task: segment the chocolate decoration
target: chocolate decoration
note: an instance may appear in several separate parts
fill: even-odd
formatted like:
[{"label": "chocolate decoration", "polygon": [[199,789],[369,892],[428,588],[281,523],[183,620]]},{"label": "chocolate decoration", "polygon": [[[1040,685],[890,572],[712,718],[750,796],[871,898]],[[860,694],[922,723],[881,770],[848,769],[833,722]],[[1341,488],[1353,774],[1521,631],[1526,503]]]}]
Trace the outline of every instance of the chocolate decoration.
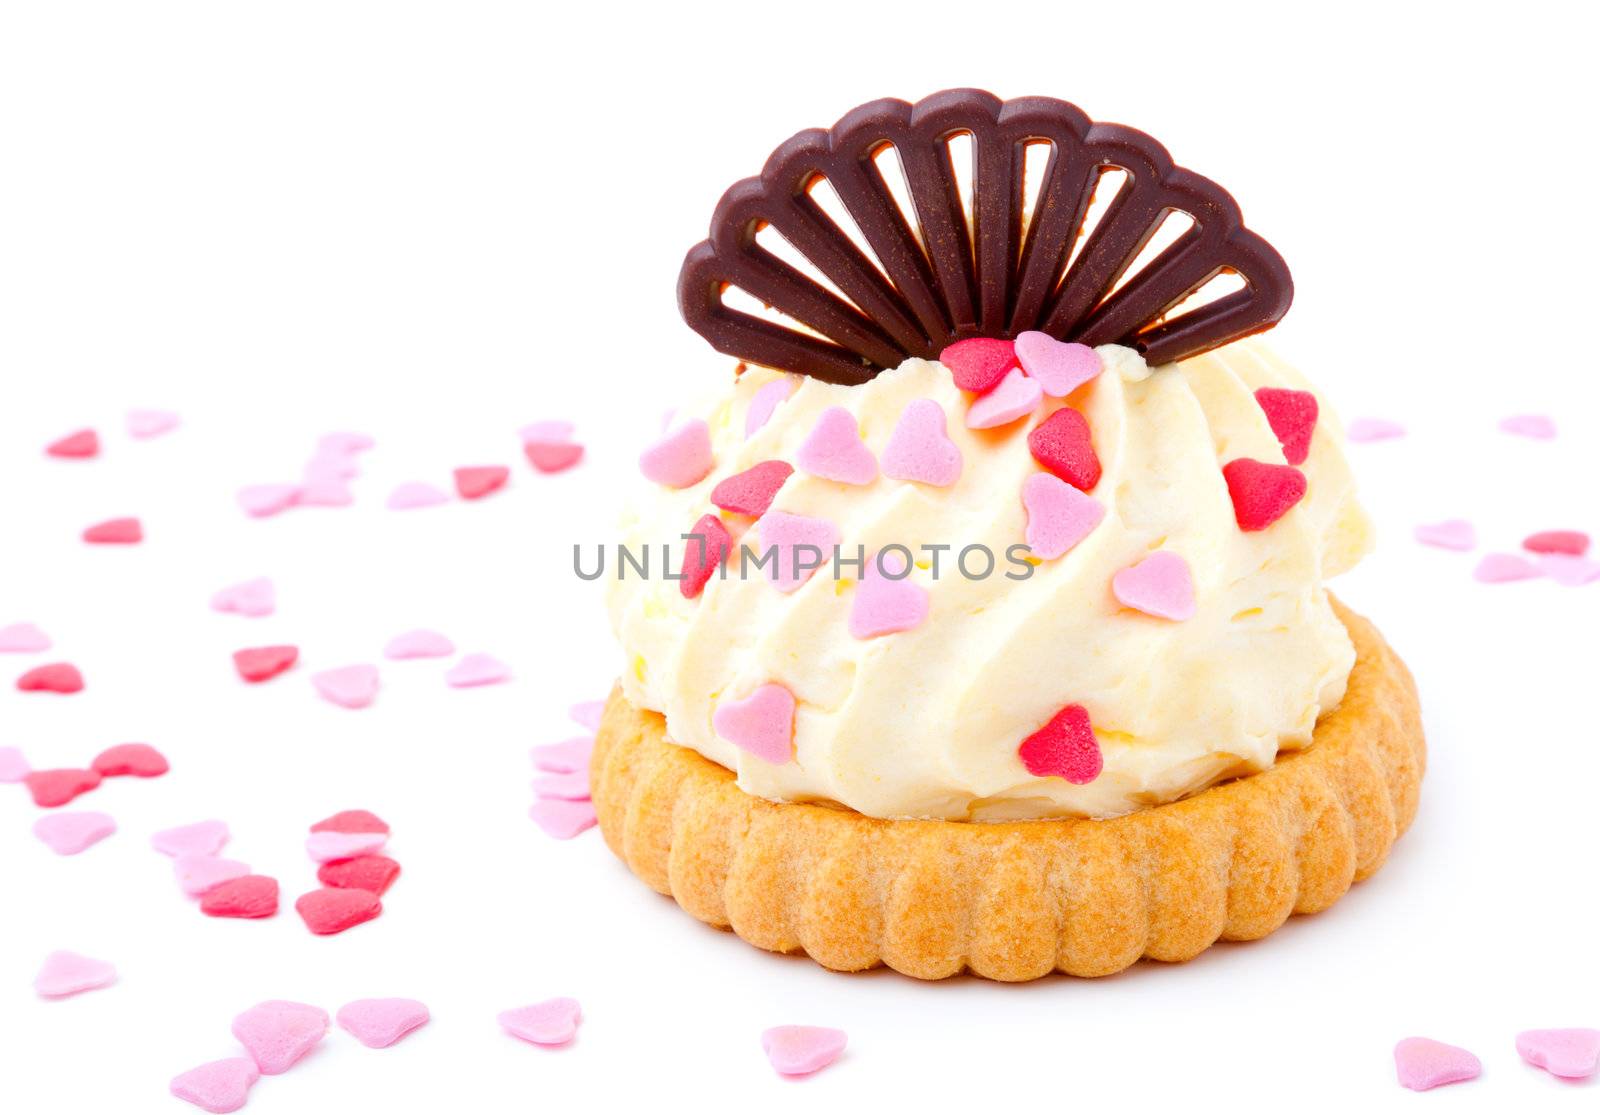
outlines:
[{"label": "chocolate decoration", "polygon": [[[684,320],[718,350],[740,359],[841,384],[858,384],[912,356],[933,359],[955,340],[978,336],[1011,338],[1031,328],[1087,344],[1118,343],[1137,348],[1152,365],[1184,359],[1270,327],[1285,314],[1293,297],[1286,263],[1266,241],[1243,226],[1238,206],[1220,185],[1174,164],[1158,141],[1132,128],[1094,122],[1071,103],[1039,96],[1003,101],[982,90],[941,91],[913,105],[893,98],[872,102],[848,112],[831,130],[803,130],[772,152],[760,176],[740,181],[726,192],[713,214],[709,239],[689,251],[679,276],[678,297]],[[1171,211],[1186,213],[1195,223],[1113,293],[1113,289]],[[1067,268],[1101,175],[1110,168],[1126,171],[1127,179]],[[829,182],[877,259],[874,263],[808,194],[819,178]],[[843,298],[757,244],[756,233],[769,224],[841,292]],[[722,292],[731,284],[812,330],[803,332],[727,307]],[[873,159],[887,146],[898,155],[915,214],[915,228],[903,213]],[[1169,320],[1166,313],[1225,271],[1242,276],[1244,287]],[[962,134],[972,137],[971,234],[947,141]],[[1039,142],[1052,147],[1032,214],[1024,214],[1025,147]]]}]

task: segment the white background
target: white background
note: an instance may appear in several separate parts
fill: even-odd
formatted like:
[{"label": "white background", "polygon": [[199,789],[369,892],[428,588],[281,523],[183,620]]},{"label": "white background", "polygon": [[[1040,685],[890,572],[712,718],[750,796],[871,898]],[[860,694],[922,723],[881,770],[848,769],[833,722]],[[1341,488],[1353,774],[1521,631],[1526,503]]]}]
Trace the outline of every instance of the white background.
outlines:
[{"label": "white background", "polygon": [[[1600,1025],[1594,888],[1598,586],[1473,584],[1470,557],[1423,549],[1408,538],[1414,522],[1463,514],[1499,549],[1542,527],[1600,528],[1593,327],[1594,34],[1573,5],[1268,5],[872,4],[582,5],[51,2],[0,5],[0,622],[37,621],[89,680],[74,698],[15,693],[9,682],[34,659],[0,659],[0,737],[42,766],[80,764],[111,742],[150,740],[174,762],[164,780],[111,783],[79,804],[113,813],[122,831],[78,858],[57,858],[28,834],[37,812],[19,787],[0,793],[0,1111],[181,1111],[165,1084],[179,1070],[235,1052],[228,1020],[256,1000],[411,995],[431,1004],[434,1023],[391,1050],[368,1051],[337,1030],[307,1062],[256,1087],[250,1112],[525,1111],[681,1102],[740,1109],[1351,1110],[1593,1108],[1595,1093],[1520,1065],[1511,1038],[1526,1026]],[[1274,342],[1328,390],[1344,413],[1405,421],[1409,439],[1351,449],[1384,540],[1339,591],[1377,620],[1419,676],[1432,752],[1419,821],[1385,869],[1329,912],[1178,967],[1143,965],[1107,981],[919,984],[891,973],[841,977],[704,928],[632,878],[594,834],[558,844],[528,822],[528,745],[565,738],[568,703],[604,694],[616,664],[596,590],[570,577],[570,543],[603,539],[634,457],[666,407],[729,367],[676,319],[673,280],[721,192],[789,134],[879,95],[914,97],[958,83],[1061,96],[1161,137],[1179,161],[1222,181],[1295,268],[1298,302]],[[405,871],[378,921],[330,940],[311,937],[286,905],[313,881],[300,844],[310,821],[352,805],[383,813]],[[283,881],[286,910],[270,923],[206,920],[177,891],[149,833],[211,815],[234,827],[229,852]],[[376,706],[350,713],[313,697],[309,671],[375,657],[387,637],[422,624],[511,662],[517,680],[496,690],[447,691],[439,662],[388,664]],[[319,433],[344,427],[377,437],[354,507],[248,521],[231,503],[240,484],[293,479]],[[1410,1033],[1464,1043],[1485,1059],[1484,1079],[1421,1099],[1395,1086],[1389,1048]],[[837,1066],[803,1083],[776,1079],[756,1043],[763,1027],[792,1020],[845,1027],[852,1045]],[[484,502],[396,515],[381,508],[391,485],[494,461],[516,465],[510,489]],[[580,998],[588,1019],[572,1048],[544,1052],[500,1034],[497,1011],[561,993]],[[29,980],[55,947],[113,959],[123,974],[115,987],[58,1003],[35,1000]],[[577,472],[542,478],[519,460],[517,427],[557,416],[577,420],[591,456]],[[251,621],[207,610],[212,590],[259,573],[278,581],[279,614]],[[277,640],[302,646],[302,666],[260,688],[238,683],[228,653]],[[117,513],[143,516],[149,540],[131,550],[82,546],[80,528]],[[184,427],[147,444],[120,433],[127,406],[178,408]],[[44,443],[84,424],[100,428],[107,448],[93,463],[46,460]],[[1520,410],[1555,413],[1562,436],[1543,444],[1497,434],[1497,419]]]}]

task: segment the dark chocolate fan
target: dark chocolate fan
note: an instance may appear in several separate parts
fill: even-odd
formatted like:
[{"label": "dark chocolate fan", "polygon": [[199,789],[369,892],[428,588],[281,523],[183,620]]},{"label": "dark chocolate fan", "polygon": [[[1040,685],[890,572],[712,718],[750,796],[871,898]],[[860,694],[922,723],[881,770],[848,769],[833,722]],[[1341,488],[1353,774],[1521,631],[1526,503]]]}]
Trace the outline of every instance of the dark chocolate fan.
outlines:
[{"label": "dark chocolate fan", "polygon": [[[760,176],[738,182],[724,194],[712,218],[710,238],[689,251],[679,276],[678,301],[686,322],[725,355],[838,383],[861,383],[910,356],[934,358],[952,341],[975,336],[1011,338],[1030,328],[1086,344],[1119,343],[1138,348],[1153,365],[1190,357],[1274,325],[1290,306],[1293,285],[1284,261],[1266,241],[1243,226],[1238,206],[1220,185],[1174,164],[1159,142],[1132,128],[1093,122],[1073,104],[1030,96],[1005,102],[981,90],[949,90],[916,103],[887,98],[857,107],[831,128],[802,131],[772,152]],[[1118,283],[1166,219],[1176,211],[1193,219],[1190,227],[1118,288]],[[809,194],[820,178],[830,184],[874,256],[868,257]],[[1101,173],[1119,169],[1127,179],[1073,258]],[[757,243],[757,233],[769,225],[838,289],[836,293]],[[916,223],[909,222],[874,160],[891,146],[900,162]],[[1167,315],[1190,295],[1224,272],[1240,276],[1243,287],[1169,319]],[[804,326],[798,330],[728,307],[722,295],[732,285]],[[1025,211],[1025,148],[1048,143],[1050,151],[1032,213]],[[970,224],[952,161],[949,140],[970,135],[972,158]]]}]

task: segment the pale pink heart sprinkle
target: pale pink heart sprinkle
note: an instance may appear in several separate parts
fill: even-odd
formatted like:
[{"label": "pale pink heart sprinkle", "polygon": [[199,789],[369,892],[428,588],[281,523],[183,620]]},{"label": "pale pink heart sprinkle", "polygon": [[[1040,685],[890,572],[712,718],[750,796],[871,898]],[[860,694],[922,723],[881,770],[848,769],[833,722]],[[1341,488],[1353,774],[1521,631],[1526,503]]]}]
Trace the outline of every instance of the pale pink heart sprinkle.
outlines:
[{"label": "pale pink heart sprinkle", "polygon": [[593,731],[598,729],[606,704],[605,700],[596,700],[575,703],[569,707],[568,714],[570,719],[574,722]]},{"label": "pale pink heart sprinkle", "polygon": [[245,863],[211,855],[180,855],[174,859],[174,873],[180,887],[184,893],[192,897],[200,897],[224,883],[251,874],[250,866]]},{"label": "pale pink heart sprinkle", "polygon": [[1600,580],[1600,561],[1583,556],[1553,553],[1538,555],[1535,560],[1538,569],[1552,580],[1565,587],[1579,587]]},{"label": "pale pink heart sprinkle", "polygon": [[301,489],[296,485],[282,484],[247,485],[238,491],[236,498],[238,505],[251,517],[268,517],[279,513],[293,506],[298,498]]},{"label": "pale pink heart sprinkle", "polygon": [[[829,520],[769,510],[754,526],[763,548],[763,558],[767,549],[775,550],[774,558],[765,562],[764,567],[771,583],[781,592],[792,592],[807,582],[817,569],[829,563],[840,538],[839,528]],[[811,567],[812,560],[820,560],[821,564]],[[810,567],[801,569],[802,563]]]},{"label": "pale pink heart sprinkle", "polygon": [[264,577],[259,577],[221,589],[212,596],[210,605],[213,610],[250,617],[259,617],[272,614],[275,609],[276,596],[273,581]]},{"label": "pale pink heart sprinkle", "polygon": [[1150,554],[1139,562],[1116,573],[1112,579],[1113,594],[1121,604],[1157,618],[1175,621],[1184,621],[1193,618],[1197,610],[1195,592],[1190,566],[1181,556],[1170,551],[1161,550]]},{"label": "pale pink heart sprinkle", "polygon": [[571,839],[592,827],[598,822],[592,802],[565,801],[551,798],[535,800],[529,811],[530,818],[549,836],[563,840]]},{"label": "pale pink heart sprinkle", "polygon": [[563,997],[501,1012],[498,1016],[499,1024],[512,1035],[530,1043],[549,1046],[566,1044],[572,1040],[582,1019],[581,1008],[577,1000]]},{"label": "pale pink heart sprinkle", "polygon": [[425,629],[415,629],[396,636],[387,643],[384,650],[384,657],[394,660],[441,657],[449,656],[456,651],[452,641],[443,634]]},{"label": "pale pink heart sprinkle", "polygon": [[1043,400],[1042,386],[1019,368],[1013,368],[998,384],[972,402],[966,414],[966,426],[971,429],[990,429],[1008,424],[1033,413]]},{"label": "pale pink heart sprinkle", "polygon": [[228,841],[230,835],[228,827],[224,822],[217,820],[207,820],[163,830],[153,833],[151,840],[152,846],[159,852],[173,858],[197,858],[214,857]]},{"label": "pale pink heart sprinkle", "polygon": [[337,431],[322,436],[317,443],[317,452],[338,455],[353,455],[368,451],[375,447],[377,441],[369,435],[357,432]]},{"label": "pale pink heart sprinkle", "polygon": [[1481,1074],[1481,1064],[1478,1058],[1468,1050],[1423,1037],[1412,1037],[1401,1040],[1395,1047],[1394,1054],[1398,1080],[1402,1086],[1415,1091],[1424,1091],[1442,1085],[1475,1079]]},{"label": "pale pink heart sprinkle", "polygon": [[114,982],[117,976],[116,969],[111,963],[63,950],[49,954],[33,982],[37,995],[48,998],[60,998],[104,987]]},{"label": "pale pink heart sprinkle", "polygon": [[357,1000],[340,1007],[335,1016],[338,1025],[370,1048],[386,1048],[429,1021],[430,1013],[426,1005],[417,1000],[402,998],[376,998]]},{"label": "pale pink heart sprinkle", "polygon": [[440,505],[448,502],[450,497],[442,490],[432,485],[420,482],[407,482],[396,487],[390,494],[385,505],[391,510],[410,510]]},{"label": "pale pink heart sprinkle", "polygon": [[1533,563],[1519,555],[1502,553],[1491,553],[1484,556],[1473,571],[1473,578],[1482,583],[1501,583],[1531,579],[1541,576],[1540,570]]},{"label": "pale pink heart sprinkle", "polygon": [[890,478],[943,487],[954,485],[962,474],[963,458],[959,448],[947,433],[945,411],[933,399],[916,399],[906,405],[883,451],[882,470]]},{"label": "pale pink heart sprinkle", "polygon": [[49,649],[52,645],[52,641],[40,628],[30,623],[17,623],[0,628],[0,653],[33,653]]},{"label": "pale pink heart sprinkle", "polygon": [[1518,1053],[1526,1062],[1563,1079],[1581,1079],[1594,1075],[1600,1065],[1600,1030],[1589,1028],[1531,1030],[1518,1033],[1515,1043]]},{"label": "pale pink heart sprinkle", "polygon": [[704,420],[696,419],[683,424],[653,444],[641,454],[639,461],[641,471],[647,479],[672,489],[682,489],[698,483],[712,470],[714,459],[708,425]]},{"label": "pale pink heart sprinkle", "polygon": [[1503,432],[1519,436],[1543,440],[1553,439],[1558,435],[1555,421],[1550,416],[1539,414],[1524,414],[1507,417],[1500,422],[1499,427]]},{"label": "pale pink heart sprinkle", "polygon": [[847,1034],[842,1030],[825,1027],[788,1025],[770,1028],[762,1033],[761,1043],[773,1068],[780,1074],[790,1076],[805,1075],[816,1072],[834,1063],[847,1046]]},{"label": "pale pink heart sprinkle", "polygon": [[556,799],[570,801],[587,801],[591,798],[588,770],[581,770],[565,773],[546,774],[534,779],[532,785],[535,794],[542,798]]},{"label": "pale pink heart sprinkle", "polygon": [[799,388],[799,378],[791,375],[784,375],[761,386],[753,395],[746,415],[745,435],[747,439],[767,423],[778,406],[789,398]]},{"label": "pale pink heart sprinkle", "polygon": [[359,709],[368,707],[373,703],[379,688],[379,674],[376,667],[368,664],[357,664],[312,674],[311,681],[319,695],[332,703],[348,709]]},{"label": "pale pink heart sprinkle", "polygon": [[131,437],[138,439],[152,438],[170,431],[180,424],[180,416],[173,411],[156,409],[134,409],[127,412],[125,418],[127,431]]},{"label": "pale pink heart sprinkle", "polygon": [[558,743],[538,746],[531,749],[530,754],[536,769],[556,773],[569,773],[588,770],[595,740],[585,736],[572,738]]},{"label": "pale pink heart sprinkle", "polygon": [[572,422],[561,420],[548,420],[532,423],[519,430],[519,438],[522,443],[564,443],[570,441],[576,429]]},{"label": "pale pink heart sprinkle", "polygon": [[378,852],[387,844],[388,834],[384,832],[351,832],[324,831],[311,833],[304,844],[308,855],[314,862],[321,863],[349,859]]},{"label": "pale pink heart sprinkle", "polygon": [[1420,524],[1414,528],[1414,536],[1419,543],[1449,550],[1463,552],[1472,551],[1477,545],[1477,538],[1475,529],[1471,523],[1465,520],[1454,519],[1441,521],[1436,523]]},{"label": "pale pink heart sprinkle", "polygon": [[503,683],[511,679],[512,672],[509,666],[492,656],[482,653],[466,654],[445,673],[446,684],[454,688],[469,688]]},{"label": "pale pink heart sprinkle", "polygon": [[1076,342],[1062,342],[1045,333],[1037,331],[1024,331],[1016,337],[1014,347],[1018,361],[1025,372],[1039,383],[1044,393],[1051,398],[1064,398],[1082,385],[1098,376],[1103,369],[1103,360],[1093,348]]},{"label": "pale pink heart sprinkle", "polygon": [[1061,557],[1093,532],[1104,518],[1106,508],[1096,500],[1049,473],[1034,473],[1025,480],[1022,489],[1022,500],[1027,516],[1025,538],[1034,556],[1047,560]]},{"label": "pale pink heart sprinkle", "polygon": [[914,629],[926,620],[930,606],[930,595],[927,589],[906,577],[895,579],[884,575],[878,568],[879,554],[866,563],[864,574],[856,589],[847,627],[854,638],[867,639]]},{"label": "pale pink heart sprinkle", "polygon": [[725,699],[718,704],[713,715],[713,727],[717,734],[744,751],[773,764],[787,763],[793,757],[793,742],[796,702],[792,693],[780,683],[765,683],[741,699]]},{"label": "pale pink heart sprinkle", "polygon": [[810,474],[825,479],[853,485],[868,485],[878,477],[878,464],[872,453],[861,439],[855,417],[845,408],[834,406],[826,409],[820,414],[814,427],[797,451],[795,459],[797,467]]},{"label": "pale pink heart sprinkle", "polygon": [[61,855],[76,855],[116,832],[116,824],[113,818],[102,812],[82,811],[52,813],[38,819],[33,826],[34,834],[53,851]]},{"label": "pale pink heart sprinkle", "polygon": [[328,1031],[330,1020],[326,1012],[312,1005],[288,1001],[271,1000],[260,1003],[235,1017],[232,1024],[232,1034],[245,1048],[262,1074],[275,1075],[288,1070],[321,1041]]},{"label": "pale pink heart sprinkle", "polygon": [[341,507],[350,506],[354,501],[354,495],[347,481],[341,478],[328,476],[319,476],[306,479],[300,487],[295,506],[329,507]]},{"label": "pale pink heart sprinkle", "polygon": [[1399,423],[1384,419],[1367,417],[1354,419],[1349,425],[1346,431],[1347,440],[1354,443],[1368,443],[1399,438],[1406,435],[1406,428]]},{"label": "pale pink heart sprinkle", "polygon": [[0,784],[22,782],[32,769],[21,750],[13,746],[0,746]]},{"label": "pale pink heart sprinkle", "polygon": [[246,1103],[250,1089],[259,1080],[260,1071],[249,1057],[233,1057],[207,1063],[180,1074],[170,1081],[169,1088],[172,1095],[215,1115],[222,1115],[239,1110]]},{"label": "pale pink heart sprinkle", "polygon": [[302,471],[302,478],[308,482],[326,482],[330,483],[352,479],[360,475],[361,470],[358,459],[352,455],[323,450],[309,459]]}]

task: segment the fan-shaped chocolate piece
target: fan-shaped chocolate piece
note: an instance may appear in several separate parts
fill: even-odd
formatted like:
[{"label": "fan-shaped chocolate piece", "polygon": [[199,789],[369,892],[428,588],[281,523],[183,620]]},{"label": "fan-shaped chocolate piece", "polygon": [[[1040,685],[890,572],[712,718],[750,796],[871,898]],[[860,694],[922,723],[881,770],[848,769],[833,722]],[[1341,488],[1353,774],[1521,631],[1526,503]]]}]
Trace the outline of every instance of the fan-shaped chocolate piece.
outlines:
[{"label": "fan-shaped chocolate piece", "polygon": [[[686,321],[721,353],[838,383],[860,383],[911,356],[935,358],[946,345],[969,336],[1012,337],[1031,328],[1086,344],[1121,343],[1140,349],[1152,364],[1184,359],[1270,327],[1284,315],[1292,299],[1292,281],[1284,261],[1266,241],[1244,227],[1237,205],[1222,187],[1174,164],[1160,143],[1133,128],[1095,123],[1070,103],[1038,96],[1005,101],[980,90],[949,90],[916,103],[885,99],[857,107],[828,130],[803,130],[774,151],[760,175],[730,187],[713,214],[710,238],[688,252],[679,278],[679,306]],[[1172,213],[1187,214],[1193,225],[1124,282],[1129,267]],[[832,290],[757,243],[757,233],[769,225],[836,288]],[[1212,279],[1229,271],[1243,279],[1243,287],[1169,319],[1167,315]],[[833,220],[810,194],[820,179],[830,184],[872,255]],[[732,285],[802,326],[796,329],[728,307],[722,295]],[[913,213],[905,215],[874,159],[888,147],[898,156]],[[1083,227],[1102,175],[1117,169],[1127,178],[1092,229]],[[971,138],[972,164],[970,216],[951,157],[950,139]],[[1025,195],[1026,149],[1048,144],[1049,154],[1034,204]]]}]

